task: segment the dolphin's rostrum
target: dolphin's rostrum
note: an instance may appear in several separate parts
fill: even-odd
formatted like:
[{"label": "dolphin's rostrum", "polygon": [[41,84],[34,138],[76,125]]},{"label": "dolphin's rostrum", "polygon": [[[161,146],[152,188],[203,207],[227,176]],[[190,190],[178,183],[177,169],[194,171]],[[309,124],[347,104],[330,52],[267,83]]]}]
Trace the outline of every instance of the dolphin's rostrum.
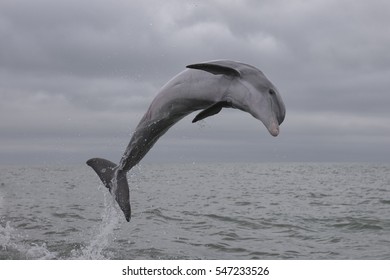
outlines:
[{"label": "dolphin's rostrum", "polygon": [[173,125],[187,115],[198,110],[203,110],[192,120],[195,122],[218,113],[224,108],[235,108],[249,113],[264,124],[271,135],[275,136],[279,135],[279,125],[283,122],[285,115],[285,107],[277,89],[265,76],[260,70],[248,64],[227,60],[219,60],[189,65],[187,69],[175,76],[160,90],[136,128],[126,149],[118,165],[107,160],[98,158],[92,158],[86,163],[93,168],[104,184],[114,196],[125,216],[128,222],[131,216],[131,211],[129,199],[129,190],[126,173],[143,158],[161,136]]}]

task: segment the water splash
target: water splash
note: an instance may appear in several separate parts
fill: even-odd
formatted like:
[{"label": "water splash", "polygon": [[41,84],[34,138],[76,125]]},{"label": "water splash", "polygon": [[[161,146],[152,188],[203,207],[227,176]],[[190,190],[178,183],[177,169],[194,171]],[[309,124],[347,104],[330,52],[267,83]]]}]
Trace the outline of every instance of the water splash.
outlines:
[{"label": "water splash", "polygon": [[[112,242],[116,240],[115,231],[124,220],[122,219],[123,215],[114,197],[107,190],[103,185],[99,185],[99,190],[102,190],[104,194],[104,210],[102,214],[102,221],[98,228],[97,232],[88,245],[78,250],[71,250],[72,258],[77,259],[90,259],[94,260],[101,259],[110,259],[115,258],[114,253],[109,251],[109,248]],[[142,168],[140,165],[136,165],[129,173],[129,177],[133,188],[138,189],[142,174]]]},{"label": "water splash", "polygon": [[43,260],[56,259],[57,257],[57,253],[53,252],[52,252],[46,247],[46,243],[41,244],[41,245],[32,243],[34,244],[32,244],[26,248],[26,255],[27,259],[39,259]]},{"label": "water splash", "polygon": [[16,233],[16,229],[11,226],[9,220],[3,228],[0,224],[0,259],[42,259],[40,260],[55,259],[57,256],[57,254],[48,250],[45,243],[39,244],[32,243],[31,245],[23,242],[18,241],[17,239],[21,238],[21,235]]},{"label": "water splash", "polygon": [[111,242],[115,239],[114,234],[115,229],[119,223],[120,211],[116,206],[116,203],[113,197],[109,193],[105,192],[104,197],[104,211],[102,215],[102,221],[97,231],[97,233],[92,239],[88,245],[81,249],[72,251],[72,258],[77,259],[89,259],[93,260],[102,259],[108,259],[112,257],[107,250]]},{"label": "water splash", "polygon": [[7,222],[4,228],[0,224],[0,247],[4,250],[6,250],[8,245],[10,245],[11,235],[14,230],[10,225],[10,222]]},{"label": "water splash", "polygon": [[205,120],[201,120],[195,123],[197,124],[199,129],[203,129],[208,128],[208,125],[206,121]]}]

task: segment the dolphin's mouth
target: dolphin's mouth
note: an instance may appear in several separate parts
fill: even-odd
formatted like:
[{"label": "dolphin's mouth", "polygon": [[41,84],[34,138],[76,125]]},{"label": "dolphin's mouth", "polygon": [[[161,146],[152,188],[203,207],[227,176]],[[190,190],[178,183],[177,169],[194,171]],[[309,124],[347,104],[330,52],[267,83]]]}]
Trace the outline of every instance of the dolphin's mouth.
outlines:
[{"label": "dolphin's mouth", "polygon": [[278,136],[279,132],[279,125],[275,122],[274,122],[270,124],[267,128],[270,134],[275,137]]},{"label": "dolphin's mouth", "polygon": [[254,114],[253,115],[254,117],[262,122],[267,129],[271,135],[275,137],[279,135],[280,130],[279,129],[279,124],[277,120],[273,118],[270,119],[272,120],[265,121],[260,117],[259,117]]}]

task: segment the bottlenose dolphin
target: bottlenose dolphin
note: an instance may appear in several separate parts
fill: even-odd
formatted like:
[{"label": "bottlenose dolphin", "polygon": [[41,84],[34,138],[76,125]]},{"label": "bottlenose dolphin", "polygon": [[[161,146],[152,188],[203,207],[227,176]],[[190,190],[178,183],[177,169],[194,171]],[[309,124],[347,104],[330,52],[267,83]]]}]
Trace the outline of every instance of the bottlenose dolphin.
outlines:
[{"label": "bottlenose dolphin", "polygon": [[88,160],[87,164],[93,168],[104,184],[114,196],[125,216],[126,220],[130,220],[131,213],[128,182],[126,176],[127,172],[143,158],[156,142],[170,127],[187,115],[198,110],[202,110],[192,121],[193,123],[218,113],[224,108],[235,108],[249,113],[264,124],[271,135],[275,136],[279,135],[279,125],[283,122],[285,115],[285,107],[277,89],[265,76],[260,70],[248,64],[227,60],[218,60],[188,65],[185,70],[174,77],[165,85],[161,89],[137,126],[125,151],[118,165],[105,159],[95,158]]}]

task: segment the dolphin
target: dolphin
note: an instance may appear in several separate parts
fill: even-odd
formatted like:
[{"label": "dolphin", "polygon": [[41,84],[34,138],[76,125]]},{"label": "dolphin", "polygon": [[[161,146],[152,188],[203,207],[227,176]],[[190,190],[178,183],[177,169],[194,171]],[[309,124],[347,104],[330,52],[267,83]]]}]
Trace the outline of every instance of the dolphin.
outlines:
[{"label": "dolphin", "polygon": [[127,221],[130,221],[131,213],[129,198],[129,189],[126,175],[128,171],[140,162],[157,141],[170,127],[189,114],[195,111],[202,110],[193,118],[193,123],[219,113],[224,108],[235,108],[249,113],[264,124],[272,136],[277,136],[279,132],[279,126],[285,118],[285,106],[277,89],[266,77],[263,72],[251,65],[228,60],[217,60],[207,62],[188,65],[185,70],[175,76],[163,86],[138,124],[118,165],[103,158],[92,158],[87,161],[87,165],[91,166],[116,200],[124,214]]}]

